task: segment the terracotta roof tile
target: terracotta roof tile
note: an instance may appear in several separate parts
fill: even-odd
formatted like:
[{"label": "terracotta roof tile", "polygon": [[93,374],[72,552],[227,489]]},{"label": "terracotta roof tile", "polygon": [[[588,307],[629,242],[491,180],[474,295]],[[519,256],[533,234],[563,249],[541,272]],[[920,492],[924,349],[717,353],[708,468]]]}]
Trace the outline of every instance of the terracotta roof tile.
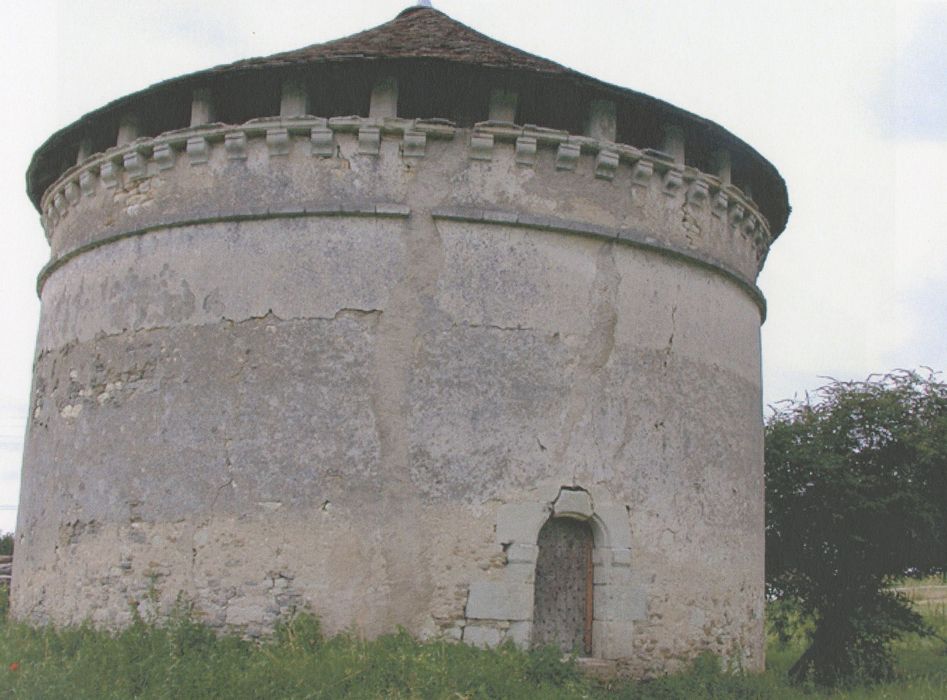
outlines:
[{"label": "terracotta roof tile", "polygon": [[381,59],[429,58],[461,63],[554,74],[579,74],[559,64],[504,44],[476,31],[433,8],[418,6],[403,10],[395,19],[370,29],[342,38],[264,57],[247,59],[213,68],[200,74],[208,74],[309,64],[356,58]]}]

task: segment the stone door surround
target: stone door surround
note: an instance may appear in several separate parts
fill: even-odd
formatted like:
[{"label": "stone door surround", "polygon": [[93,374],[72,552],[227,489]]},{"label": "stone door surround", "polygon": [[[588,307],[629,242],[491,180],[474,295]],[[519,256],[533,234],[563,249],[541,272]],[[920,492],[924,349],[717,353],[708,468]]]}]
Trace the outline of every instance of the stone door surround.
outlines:
[{"label": "stone door surround", "polygon": [[508,639],[525,648],[531,644],[535,572],[538,553],[539,530],[551,518],[571,518],[590,523],[594,540],[593,559],[594,611],[592,637],[592,657],[614,659],[632,654],[634,622],[646,618],[647,593],[634,575],[632,564],[632,544],[628,512],[625,505],[608,501],[607,492],[575,486],[561,486],[549,501],[530,501],[502,504],[497,511],[496,540],[506,553],[507,562],[499,579],[471,582],[465,613],[463,641],[480,646],[494,646]]}]

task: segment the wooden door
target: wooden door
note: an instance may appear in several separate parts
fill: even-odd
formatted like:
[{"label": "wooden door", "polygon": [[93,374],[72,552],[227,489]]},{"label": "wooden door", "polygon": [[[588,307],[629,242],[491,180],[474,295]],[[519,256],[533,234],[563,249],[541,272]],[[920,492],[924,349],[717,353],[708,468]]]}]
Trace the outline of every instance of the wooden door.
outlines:
[{"label": "wooden door", "polygon": [[592,601],[592,558],[593,536],[589,523],[566,518],[552,518],[544,525],[538,537],[539,550],[536,571],[532,642],[534,646],[556,645],[564,652],[573,652],[585,655],[591,655]]}]

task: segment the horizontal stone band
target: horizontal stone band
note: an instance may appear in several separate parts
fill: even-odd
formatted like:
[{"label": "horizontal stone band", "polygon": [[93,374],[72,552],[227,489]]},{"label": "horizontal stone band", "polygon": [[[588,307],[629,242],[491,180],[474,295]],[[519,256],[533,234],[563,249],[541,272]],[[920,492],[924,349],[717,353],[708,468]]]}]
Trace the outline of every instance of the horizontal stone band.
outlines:
[{"label": "horizontal stone band", "polygon": [[432,217],[454,221],[489,224],[512,225],[554,232],[611,240],[664,255],[705,268],[721,275],[733,282],[749,295],[760,311],[762,323],[766,319],[766,300],[760,289],[752,282],[725,264],[698,251],[683,249],[658,240],[639,229],[610,227],[553,217],[528,215],[513,212],[461,207],[451,208],[439,208],[432,211]]},{"label": "horizontal stone band", "polygon": [[204,215],[192,216],[188,218],[154,222],[146,226],[134,229],[109,233],[101,238],[75,248],[48,262],[39,273],[37,280],[37,294],[41,295],[44,284],[53,272],[69,261],[87,252],[123,239],[142,235],[161,230],[208,224],[272,219],[345,216],[356,217],[368,217],[405,218],[410,215],[410,208],[404,205],[393,203],[379,203],[375,204],[316,204],[303,207],[283,208],[250,209],[223,214],[209,212]]}]

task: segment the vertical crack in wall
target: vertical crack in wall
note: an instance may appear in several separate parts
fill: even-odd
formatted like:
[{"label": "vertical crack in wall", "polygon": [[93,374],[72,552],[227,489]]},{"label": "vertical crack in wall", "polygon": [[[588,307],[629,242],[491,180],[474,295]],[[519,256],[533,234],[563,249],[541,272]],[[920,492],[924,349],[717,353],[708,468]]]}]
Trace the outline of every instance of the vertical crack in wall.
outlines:
[{"label": "vertical crack in wall", "polygon": [[[583,418],[591,412],[595,397],[601,395],[604,382],[602,374],[610,359],[615,345],[615,334],[618,320],[617,307],[617,297],[620,278],[614,258],[614,243],[606,242],[600,246],[596,259],[596,272],[590,292],[589,307],[591,311],[591,324],[585,342],[579,353],[579,358],[567,401],[567,408],[560,433],[561,437],[554,455],[554,464],[561,464],[567,458],[573,435]],[[571,467],[573,485],[577,479],[577,465],[573,463]],[[589,422],[588,429],[595,435],[594,420]]]},{"label": "vertical crack in wall", "polygon": [[673,348],[674,339],[676,331],[676,323],[675,321],[677,308],[677,304],[672,305],[670,322],[671,326],[671,331],[664,351],[663,366],[665,374],[669,364],[671,355]]},{"label": "vertical crack in wall", "polygon": [[[385,464],[386,483],[379,485],[380,517],[388,517],[402,525],[397,531],[378,527],[379,539],[375,544],[384,559],[390,599],[387,608],[402,617],[385,622],[388,628],[396,624],[412,625],[412,610],[426,610],[427,601],[417,599],[413,592],[418,589],[433,589],[430,580],[417,581],[422,576],[429,577],[429,568],[420,561],[423,542],[430,537],[416,517],[422,510],[411,479],[410,440],[410,387],[415,357],[420,350],[426,321],[432,317],[438,280],[444,265],[444,254],[440,234],[428,209],[415,209],[401,230],[405,241],[403,274],[392,290],[383,313],[379,315],[373,360],[375,381],[371,401],[380,447],[380,458]],[[398,586],[397,581],[416,580],[415,587]]]}]

